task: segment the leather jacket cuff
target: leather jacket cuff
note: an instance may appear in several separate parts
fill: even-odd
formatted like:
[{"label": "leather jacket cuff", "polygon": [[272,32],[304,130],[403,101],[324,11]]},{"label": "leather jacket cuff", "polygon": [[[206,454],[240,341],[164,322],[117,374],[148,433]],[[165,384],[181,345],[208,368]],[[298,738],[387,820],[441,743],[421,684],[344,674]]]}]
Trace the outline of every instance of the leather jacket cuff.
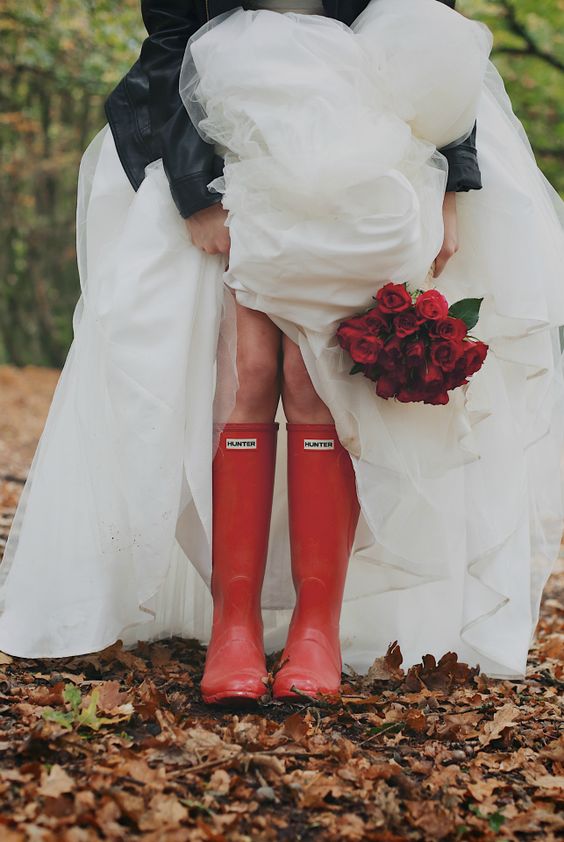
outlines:
[{"label": "leather jacket cuff", "polygon": [[476,122],[471,133],[464,141],[457,145],[437,150],[448,160],[448,172],[446,192],[464,192],[482,188],[482,183],[476,145]]},{"label": "leather jacket cuff", "polygon": [[[481,175],[476,155],[473,151],[454,148],[443,153],[447,159],[449,166],[446,191],[466,192],[475,189],[482,189]],[[451,157],[450,152],[457,152]]]},{"label": "leather jacket cuff", "polygon": [[171,195],[180,214],[183,218],[187,218],[197,212],[222,200],[222,193],[208,191],[207,185],[212,179],[208,171],[197,172],[174,180],[169,180]]}]

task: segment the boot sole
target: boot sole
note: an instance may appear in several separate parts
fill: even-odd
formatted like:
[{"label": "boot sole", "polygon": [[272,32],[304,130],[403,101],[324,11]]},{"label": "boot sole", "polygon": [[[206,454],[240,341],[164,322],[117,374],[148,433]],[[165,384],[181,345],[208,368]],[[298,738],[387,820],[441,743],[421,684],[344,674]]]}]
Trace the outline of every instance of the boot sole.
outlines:
[{"label": "boot sole", "polygon": [[202,694],[202,699],[205,704],[227,704],[245,701],[255,702],[262,698],[267,692],[265,687],[265,691],[260,693],[255,693],[243,691],[239,692],[228,691],[207,695]]},{"label": "boot sole", "polygon": [[[272,692],[272,698],[277,701],[303,701],[304,697],[289,690],[282,690],[281,692]],[[340,684],[339,687],[330,689],[318,689],[314,691],[303,690],[302,692],[311,698],[315,699],[317,695],[326,696],[334,696],[340,694]]]}]

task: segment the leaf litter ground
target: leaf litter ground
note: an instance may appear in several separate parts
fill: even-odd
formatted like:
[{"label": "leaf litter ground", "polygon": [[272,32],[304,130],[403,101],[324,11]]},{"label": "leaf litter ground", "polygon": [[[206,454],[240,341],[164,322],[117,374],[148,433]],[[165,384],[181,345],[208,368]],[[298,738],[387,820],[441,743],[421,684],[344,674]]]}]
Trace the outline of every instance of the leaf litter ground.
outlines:
[{"label": "leaf litter ground", "polygon": [[[386,842],[405,840],[557,840],[563,832],[564,738],[562,731],[562,689],[564,685],[564,564],[559,564],[545,592],[537,641],[531,652],[526,681],[489,680],[448,652],[438,662],[426,654],[419,665],[404,671],[400,648],[395,642],[364,676],[346,673],[341,696],[314,701],[304,696],[294,705],[273,702],[268,695],[255,707],[216,708],[203,705],[198,690],[206,651],[198,642],[175,638],[125,651],[119,642],[101,653],[56,660],[23,660],[0,654],[0,842],[88,842],[99,839],[165,842],[247,840],[368,840]],[[0,552],[3,545],[59,372],[42,369],[0,367]]]}]

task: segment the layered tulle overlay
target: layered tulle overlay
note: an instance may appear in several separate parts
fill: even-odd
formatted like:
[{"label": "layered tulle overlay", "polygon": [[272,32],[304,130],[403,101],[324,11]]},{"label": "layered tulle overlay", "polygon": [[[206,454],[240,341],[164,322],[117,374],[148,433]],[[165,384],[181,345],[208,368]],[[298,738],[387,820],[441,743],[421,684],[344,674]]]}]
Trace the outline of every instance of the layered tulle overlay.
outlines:
[{"label": "layered tulle overlay", "polygon": [[[341,626],[344,662],[362,671],[397,638],[408,663],[450,650],[495,676],[522,676],[544,585],[558,551],[563,527],[561,458],[564,438],[564,382],[559,327],[564,324],[564,204],[537,168],[530,146],[490,58],[490,31],[432,0],[373,0],[351,27],[322,16],[234,9],[202,27],[189,42],[180,80],[181,94],[197,130],[225,156],[224,176],[210,185],[223,194],[232,243],[229,264],[194,247],[173,203],[160,159],[149,166],[136,194],[123,173],[108,126],[95,137],[83,156],[79,175],[78,250],[82,292],[74,316],[75,335],[10,533],[1,573],[0,649],[16,655],[59,656],[97,650],[121,637],[127,643],[179,633],[207,641],[211,623],[211,467],[217,432],[230,415],[236,392],[234,299],[267,313],[300,347],[315,387],[333,414],[341,440],[352,455],[362,511],[347,580]],[[491,346],[485,364],[443,407],[379,399],[368,380],[349,376],[350,360],[334,339],[339,320],[367,306],[380,285],[390,280],[437,286],[451,302],[470,295],[485,298],[474,334]],[[283,425],[279,443],[273,519],[263,602],[267,651],[282,647],[294,598],[289,561]],[[428,271],[443,241],[442,205],[448,164],[436,150],[467,136],[476,118],[483,190],[457,194],[460,248],[436,282]]]}]

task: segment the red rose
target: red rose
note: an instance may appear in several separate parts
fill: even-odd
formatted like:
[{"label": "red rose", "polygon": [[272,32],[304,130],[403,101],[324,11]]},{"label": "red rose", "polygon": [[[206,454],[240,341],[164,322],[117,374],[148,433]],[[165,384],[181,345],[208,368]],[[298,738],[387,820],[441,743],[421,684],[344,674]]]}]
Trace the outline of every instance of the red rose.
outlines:
[{"label": "red rose", "polygon": [[445,318],[441,318],[435,321],[429,328],[429,335],[434,338],[438,338],[446,340],[461,340],[465,338],[467,334],[467,328],[465,322],[461,319],[448,316]]},{"label": "red rose", "polygon": [[385,314],[381,312],[379,307],[377,306],[368,311],[362,318],[362,321],[368,332],[379,333],[383,330],[389,330],[389,323]]},{"label": "red rose", "polygon": [[445,372],[445,379],[446,387],[450,390],[466,384],[468,381],[465,371],[459,370],[458,363],[457,364],[452,372]]},{"label": "red rose", "polygon": [[378,358],[379,365],[386,371],[394,371],[403,365],[404,362],[403,349],[401,341],[397,336],[392,336],[385,344]]},{"label": "red rose", "polygon": [[[426,395],[425,387],[418,383],[412,384],[408,387],[409,399],[412,402],[418,402],[423,401]],[[399,400],[399,394],[398,397]]]},{"label": "red rose", "polygon": [[430,354],[432,362],[439,366],[444,371],[453,371],[457,361],[464,352],[464,345],[459,341],[441,341],[432,342],[430,349]]},{"label": "red rose", "polygon": [[401,312],[409,308],[412,304],[412,298],[404,284],[397,284],[390,282],[379,289],[376,295],[376,299],[382,313],[396,313]]},{"label": "red rose", "polygon": [[413,367],[421,365],[425,359],[425,343],[421,340],[416,340],[407,344],[405,351],[405,359],[408,366]]},{"label": "red rose", "polygon": [[452,383],[453,385],[449,385],[449,388],[454,388],[459,385],[462,385],[467,382],[467,374],[465,356],[465,351],[468,344],[467,342],[462,342],[463,352],[456,362],[452,372],[445,373],[445,377],[447,377],[449,384]]},{"label": "red rose", "polygon": [[466,376],[469,376],[480,369],[486,357],[489,346],[481,341],[473,341],[465,343],[464,354],[464,360]]},{"label": "red rose", "polygon": [[381,397],[387,399],[392,397],[395,395],[398,388],[398,384],[392,376],[383,374],[376,380],[376,394]]},{"label": "red rose", "polygon": [[339,343],[345,350],[349,350],[352,342],[365,334],[365,329],[360,319],[349,319],[340,324],[336,334]]},{"label": "red rose", "polygon": [[398,391],[396,395],[397,400],[401,402],[414,402],[418,399],[413,388],[406,386],[402,386]]},{"label": "red rose", "polygon": [[362,375],[371,381],[375,382],[380,375],[381,371],[380,367],[376,364],[366,364]]},{"label": "red rose", "polygon": [[425,391],[428,393],[443,386],[444,380],[444,375],[440,368],[431,361],[420,373],[420,382],[425,387]]},{"label": "red rose", "polygon": [[424,291],[417,299],[415,305],[417,315],[424,319],[435,320],[447,317],[449,307],[447,299],[436,289]]},{"label": "red rose", "polygon": [[350,347],[349,352],[353,360],[358,363],[366,364],[375,363],[383,346],[383,340],[374,334],[363,334],[353,340]]},{"label": "red rose", "polygon": [[434,405],[443,405],[449,403],[449,397],[448,393],[446,389],[440,390],[432,390],[426,395],[424,399],[424,403]]},{"label": "red rose", "polygon": [[411,335],[417,331],[420,323],[413,308],[411,308],[395,316],[393,320],[394,329],[397,336],[404,337]]}]

